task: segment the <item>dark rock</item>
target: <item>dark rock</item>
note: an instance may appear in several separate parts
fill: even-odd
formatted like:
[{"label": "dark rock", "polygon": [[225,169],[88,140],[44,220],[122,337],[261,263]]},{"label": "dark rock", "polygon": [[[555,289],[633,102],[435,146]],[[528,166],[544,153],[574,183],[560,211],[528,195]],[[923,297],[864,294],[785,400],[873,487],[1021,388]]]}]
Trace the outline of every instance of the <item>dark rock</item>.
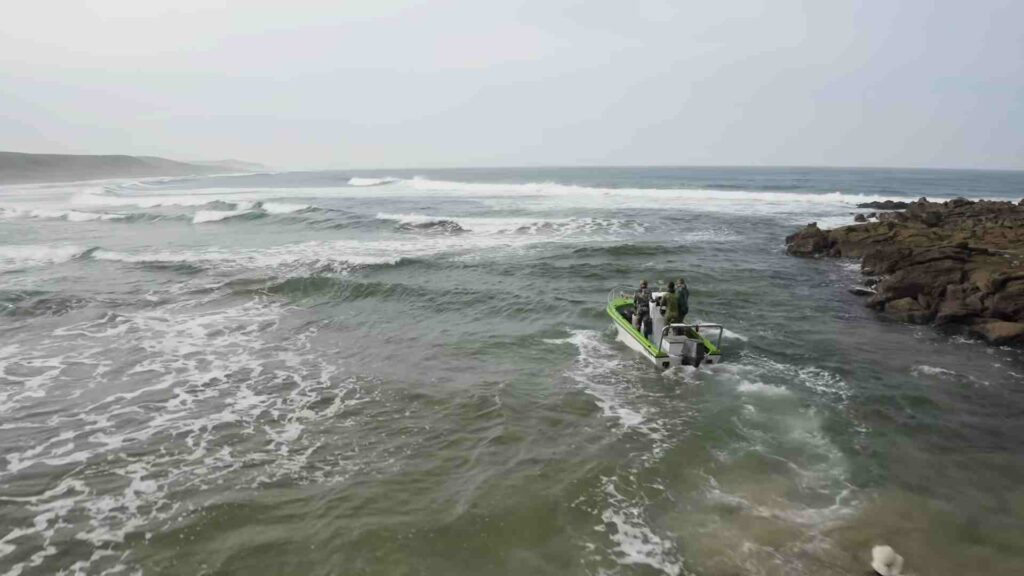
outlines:
[{"label": "dark rock", "polygon": [[930,310],[922,306],[916,299],[907,297],[891,301],[885,305],[884,310],[888,315],[900,320],[916,324],[925,324],[931,321],[934,316]]},{"label": "dark rock", "polygon": [[866,305],[900,320],[916,323],[963,324],[990,342],[1024,344],[1020,326],[1024,325],[1024,201],[1018,203],[958,198],[943,202],[930,202],[923,198],[901,206],[891,201],[866,204],[881,209],[904,208],[902,212],[878,212],[876,222],[858,214],[855,219],[859,224],[821,231],[814,223],[787,237],[787,253],[799,256],[860,257],[862,274],[880,277],[866,280],[866,287],[852,287],[851,293],[868,296]]},{"label": "dark rock", "polygon": [[884,200],[886,201],[874,201],[857,204],[857,208],[872,208],[882,210],[900,210],[905,209],[910,205],[906,202],[902,201]]},{"label": "dark rock", "polygon": [[864,214],[856,214],[854,218],[855,223],[856,222],[861,223],[867,222],[867,219]]},{"label": "dark rock", "polygon": [[995,318],[1007,320],[1015,320],[1024,319],[1024,280],[1015,280],[1005,284],[999,292],[993,297],[990,308],[990,315]]},{"label": "dark rock", "polygon": [[904,213],[900,212],[883,212],[878,215],[878,220],[881,222],[905,222],[908,218]]},{"label": "dark rock", "polygon": [[984,338],[989,343],[995,345],[1000,345],[1024,342],[1024,323],[1020,322],[1010,322],[998,320],[989,320],[975,323],[970,326],[970,331]]},{"label": "dark rock", "polygon": [[791,255],[804,257],[813,256],[824,254],[829,250],[831,243],[828,233],[818,228],[817,223],[811,223],[793,235],[786,237],[787,253]]}]

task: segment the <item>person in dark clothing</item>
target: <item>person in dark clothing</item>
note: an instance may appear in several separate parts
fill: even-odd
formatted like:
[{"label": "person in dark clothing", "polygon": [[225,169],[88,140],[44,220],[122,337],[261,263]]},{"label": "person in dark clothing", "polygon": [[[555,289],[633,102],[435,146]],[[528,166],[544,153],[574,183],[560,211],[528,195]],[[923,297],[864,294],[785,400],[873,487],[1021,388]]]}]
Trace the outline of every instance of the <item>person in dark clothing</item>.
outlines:
[{"label": "person in dark clothing", "polygon": [[653,323],[650,313],[651,291],[649,290],[647,281],[643,280],[640,285],[640,289],[634,294],[635,325],[645,338],[649,340],[653,327]]},{"label": "person in dark clothing", "polygon": [[679,317],[678,322],[684,322],[689,310],[688,307],[689,291],[684,278],[680,277],[677,282],[676,287],[676,293]]}]

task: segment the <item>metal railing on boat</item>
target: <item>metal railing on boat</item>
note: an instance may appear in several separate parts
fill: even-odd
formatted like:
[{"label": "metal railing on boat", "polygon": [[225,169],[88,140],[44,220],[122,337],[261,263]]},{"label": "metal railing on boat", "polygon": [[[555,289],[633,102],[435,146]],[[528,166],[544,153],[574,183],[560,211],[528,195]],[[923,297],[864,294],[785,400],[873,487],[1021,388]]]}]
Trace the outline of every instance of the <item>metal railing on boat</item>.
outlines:
[{"label": "metal railing on boat", "polygon": [[674,323],[666,325],[662,328],[657,347],[661,351],[664,339],[670,329],[677,328],[683,329],[685,336],[685,330],[692,330],[696,333],[700,333],[704,329],[718,329],[718,334],[714,344],[717,349],[720,349],[720,344],[724,331],[724,326],[717,324],[699,324]]}]

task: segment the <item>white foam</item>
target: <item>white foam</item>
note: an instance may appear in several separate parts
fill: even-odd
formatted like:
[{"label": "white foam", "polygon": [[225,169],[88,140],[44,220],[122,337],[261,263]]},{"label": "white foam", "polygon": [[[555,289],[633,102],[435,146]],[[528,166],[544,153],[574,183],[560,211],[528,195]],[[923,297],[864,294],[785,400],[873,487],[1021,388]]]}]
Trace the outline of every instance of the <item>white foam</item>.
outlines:
[{"label": "white foam", "polygon": [[[83,573],[131,572],[122,564],[127,537],[164,529],[191,511],[173,495],[183,489],[202,492],[219,483],[252,488],[281,481],[322,485],[344,478],[348,470],[343,461],[311,462],[311,456],[350,406],[369,400],[354,384],[338,376],[337,364],[309,346],[315,327],[285,338],[264,336],[274,328],[283,309],[257,300],[231,308],[212,310],[198,302],[113,318],[119,329],[102,331],[97,320],[75,325],[28,350],[16,345],[0,346],[0,374],[18,385],[0,389],[0,413],[32,414],[42,402],[65,402],[86,390],[93,398],[59,418],[33,423],[40,440],[5,453],[6,467],[0,469],[0,483],[11,481],[29,468],[62,470],[35,494],[5,499],[25,520],[8,528],[0,539],[0,557],[22,548],[34,554],[20,566],[31,567],[75,538],[109,553],[76,558],[75,569]],[[127,372],[114,379],[107,374],[111,349],[132,349]],[[143,451],[128,459],[122,457],[125,445],[143,446],[154,438],[162,439],[160,451]],[[104,474],[101,483],[83,472],[82,462],[103,462]],[[224,427],[241,440],[224,444]],[[131,373],[142,386],[131,386]],[[73,374],[66,373],[67,366],[77,367]]]},{"label": "white foam", "polygon": [[783,387],[765,384],[761,382],[742,381],[737,388],[740,392],[770,396],[791,395],[790,391]]},{"label": "white foam", "polygon": [[360,177],[353,177],[348,180],[349,186],[359,187],[378,186],[397,182],[401,179],[389,177],[378,178]]},{"label": "white foam", "polygon": [[68,261],[80,255],[85,251],[84,247],[71,245],[0,245],[0,271],[55,264]]},{"label": "white foam", "polygon": [[436,243],[421,245],[411,242],[367,242],[340,240],[336,241],[315,241],[283,245],[261,249],[238,249],[214,248],[174,251],[143,251],[131,253],[100,249],[94,252],[91,257],[100,260],[139,263],[179,263],[214,264],[227,268],[276,268],[299,267],[306,268],[335,267],[340,271],[349,265],[397,264],[402,258],[428,255],[443,250],[444,246]]},{"label": "white foam", "polygon": [[647,420],[640,411],[629,406],[617,385],[616,377],[622,368],[619,354],[601,342],[599,332],[587,330],[573,330],[567,341],[577,346],[578,356],[569,376],[579,383],[584,391],[594,398],[605,416],[614,419],[625,428],[639,427]]},{"label": "white foam", "polygon": [[591,237],[617,238],[639,234],[646,228],[641,222],[598,218],[547,218],[539,216],[519,217],[496,217],[440,216],[412,213],[377,213],[376,219],[399,222],[401,224],[418,225],[446,222],[454,222],[467,231],[483,234],[530,235],[557,237],[566,237],[584,235]]},{"label": "white foam", "polygon": [[198,211],[194,214],[192,221],[195,224],[212,222],[216,222],[250,213],[249,209],[238,209],[234,210],[220,210]]},{"label": "white foam", "polygon": [[614,479],[603,478],[602,486],[609,505],[601,514],[602,521],[615,527],[607,535],[615,544],[613,554],[616,561],[621,565],[630,566],[647,565],[669,576],[677,576],[684,572],[683,562],[673,542],[658,535],[647,523],[642,506],[627,499],[616,489]]},{"label": "white foam", "polygon": [[918,376],[924,375],[929,376],[955,376],[956,374],[954,371],[939,367],[935,367],[926,365],[919,365],[913,367],[911,371],[913,375]]},{"label": "white foam", "polygon": [[18,218],[64,220],[71,222],[84,222],[102,220],[114,220],[126,218],[125,214],[93,212],[85,212],[73,210],[40,208],[24,208],[0,207],[0,217],[9,218]]},{"label": "white foam", "polygon": [[724,338],[736,339],[745,342],[749,340],[748,337],[736,332],[732,331],[728,329],[723,329],[722,334]]},{"label": "white foam", "polygon": [[541,195],[550,196],[587,196],[610,197],[616,200],[654,199],[696,201],[718,200],[733,201],[751,201],[778,203],[810,203],[854,205],[863,202],[892,199],[906,201],[905,197],[847,194],[838,191],[814,194],[810,193],[706,189],[702,188],[609,188],[569,185],[550,182],[526,183],[491,183],[446,181],[417,177],[404,182],[414,189],[427,192],[450,192],[488,195],[531,196]]},{"label": "white foam", "polygon": [[312,206],[305,204],[298,204],[274,202],[261,202],[261,209],[270,214],[285,214],[297,212],[308,209]]}]

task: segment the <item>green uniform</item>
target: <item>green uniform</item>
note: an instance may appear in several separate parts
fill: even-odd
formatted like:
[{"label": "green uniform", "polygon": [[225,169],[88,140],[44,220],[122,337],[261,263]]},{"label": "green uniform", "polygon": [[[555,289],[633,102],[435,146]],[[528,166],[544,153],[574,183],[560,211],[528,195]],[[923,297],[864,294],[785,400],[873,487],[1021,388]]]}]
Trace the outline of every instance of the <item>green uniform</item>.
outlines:
[{"label": "green uniform", "polygon": [[681,321],[678,296],[675,292],[666,292],[663,298],[666,308],[666,323],[670,324],[673,323],[677,323]]}]

